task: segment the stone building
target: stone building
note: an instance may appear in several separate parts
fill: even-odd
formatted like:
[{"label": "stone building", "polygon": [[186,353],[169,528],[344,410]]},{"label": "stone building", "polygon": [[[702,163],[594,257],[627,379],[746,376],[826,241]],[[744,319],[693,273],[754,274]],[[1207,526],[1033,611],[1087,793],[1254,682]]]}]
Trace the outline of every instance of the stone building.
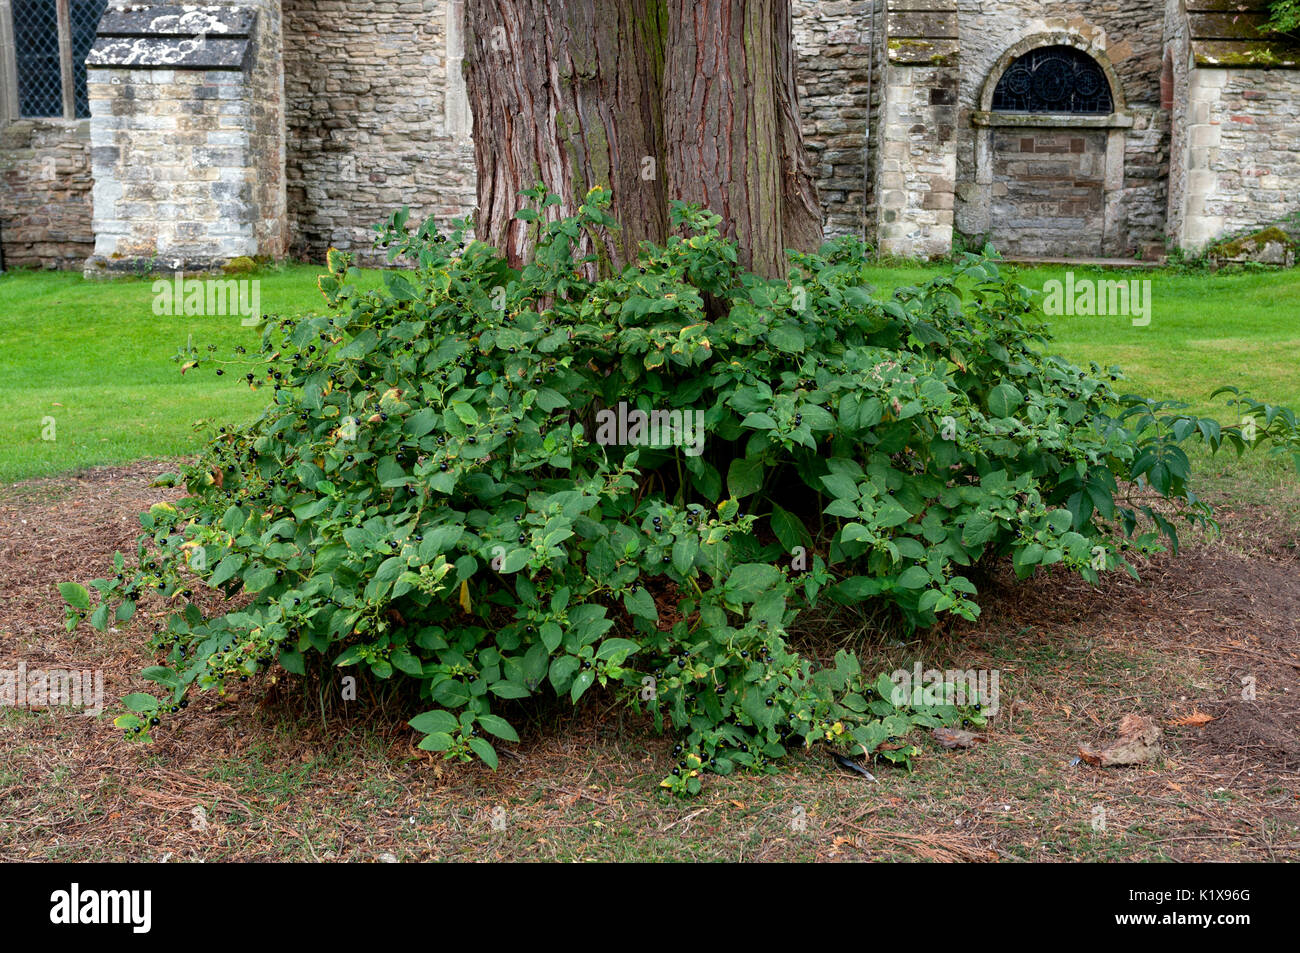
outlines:
[{"label": "stone building", "polygon": [[[861,233],[889,255],[932,256],[984,239],[1016,257],[1155,258],[1172,246],[1196,251],[1217,238],[1266,225],[1300,209],[1300,53],[1259,29],[1268,16],[1263,0],[792,0],[804,126],[830,234]],[[216,268],[237,256],[318,257],[331,245],[366,253],[372,223],[406,203],[417,216],[460,217],[474,207],[472,128],[461,70],[463,0],[212,0],[197,6],[98,0],[0,0],[0,240],[7,265],[76,268],[92,275],[128,270]]]}]

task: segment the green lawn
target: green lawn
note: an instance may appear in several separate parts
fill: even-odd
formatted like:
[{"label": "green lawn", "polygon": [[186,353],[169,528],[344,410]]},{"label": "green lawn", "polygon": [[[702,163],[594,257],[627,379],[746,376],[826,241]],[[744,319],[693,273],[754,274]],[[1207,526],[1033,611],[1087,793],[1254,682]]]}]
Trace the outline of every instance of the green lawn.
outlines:
[{"label": "green lawn", "polygon": [[[213,343],[225,357],[239,344],[255,351],[257,332],[241,326],[239,317],[159,317],[154,315],[152,281],[141,278],[88,283],[77,274],[21,271],[0,276],[0,339],[5,346],[0,368],[0,399],[8,411],[0,421],[0,480],[11,481],[97,465],[188,453],[196,448],[195,420],[238,421],[252,416],[268,395],[242,387],[233,368],[219,379],[210,367],[181,376],[172,356],[191,337],[201,348]],[[1137,270],[1123,275],[1152,281],[1152,321],[1142,328],[1121,317],[1053,318],[1056,351],[1073,361],[1121,365],[1128,374],[1131,391],[1187,400],[1200,412],[1231,418],[1223,404],[1209,405],[1208,396],[1216,386],[1229,383],[1245,387],[1259,398],[1300,408],[1300,271],[1218,276],[1183,275]],[[314,265],[295,265],[260,271],[262,312],[300,314],[318,306]],[[882,290],[920,281],[946,266],[881,268],[878,281]],[[1065,267],[1019,270],[1020,281],[1033,289],[1065,274]],[[55,440],[42,440],[45,418],[53,418]],[[1078,268],[1076,278],[1117,275]]]},{"label": "green lawn", "polygon": [[[1222,400],[1211,403],[1208,397],[1216,387],[1229,383],[1248,389],[1259,399],[1300,409],[1300,270],[1214,275],[1187,275],[1147,269],[1109,270],[1074,267],[1021,268],[1006,265],[1027,288],[1041,291],[1048,280],[1060,280],[1072,269],[1076,282],[1082,279],[1150,279],[1152,308],[1150,324],[1138,328],[1126,317],[1049,317],[1055,352],[1078,364],[1096,360],[1104,366],[1121,365],[1130,381],[1125,389],[1153,397],[1182,399],[1192,404],[1194,413],[1231,417]],[[878,281],[882,290],[923,281],[934,268],[882,269]]]},{"label": "green lawn", "polygon": [[[198,346],[216,345],[224,359],[240,344],[255,354],[260,338],[256,330],[241,326],[241,317],[159,317],[153,313],[154,290],[150,279],[85,280],[79,274],[22,271],[0,276],[0,340],[5,344],[0,366],[0,399],[8,411],[0,422],[0,480],[9,481],[95,465],[121,463],[146,457],[184,454],[196,448],[195,420],[237,421],[254,415],[268,396],[240,384],[236,367],[219,379],[211,368],[180,375],[180,365],[170,359],[191,337]],[[314,308],[320,299],[314,283],[319,267],[300,265],[259,272],[261,311],[268,313],[300,313]],[[53,417],[55,440],[42,440],[43,419]]]}]

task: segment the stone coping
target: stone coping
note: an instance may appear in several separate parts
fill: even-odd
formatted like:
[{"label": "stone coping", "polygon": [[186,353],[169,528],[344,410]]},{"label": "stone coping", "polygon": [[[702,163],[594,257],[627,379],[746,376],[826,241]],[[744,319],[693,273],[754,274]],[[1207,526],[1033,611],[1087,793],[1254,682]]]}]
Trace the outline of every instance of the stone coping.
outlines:
[{"label": "stone coping", "polygon": [[100,21],[95,42],[85,59],[88,68],[240,70],[246,65],[252,45],[251,38],[257,21],[257,11],[249,6],[181,6],[164,4],[108,8]]},{"label": "stone coping", "polygon": [[1300,69],[1300,47],[1290,43],[1262,41],[1248,42],[1236,40],[1193,40],[1190,47],[1195,66],[1213,68]]},{"label": "stone coping", "polygon": [[886,13],[887,54],[890,62],[910,66],[951,66],[957,64],[960,49],[956,3],[952,0],[889,0]]},{"label": "stone coping", "polygon": [[230,37],[250,36],[256,21],[256,9],[240,6],[147,4],[122,7],[110,7],[105,10],[97,29],[97,36],[181,36],[192,37],[200,33]]},{"label": "stone coping", "polygon": [[1134,124],[1133,116],[1120,112],[1108,114],[1026,113],[975,111],[971,117],[972,124],[977,126],[998,127],[1100,128],[1131,128]]},{"label": "stone coping", "polygon": [[1195,66],[1214,68],[1253,68],[1300,69],[1300,44],[1288,37],[1265,32],[1261,29],[1270,17],[1268,0],[1186,0],[1185,4],[1192,58]]}]

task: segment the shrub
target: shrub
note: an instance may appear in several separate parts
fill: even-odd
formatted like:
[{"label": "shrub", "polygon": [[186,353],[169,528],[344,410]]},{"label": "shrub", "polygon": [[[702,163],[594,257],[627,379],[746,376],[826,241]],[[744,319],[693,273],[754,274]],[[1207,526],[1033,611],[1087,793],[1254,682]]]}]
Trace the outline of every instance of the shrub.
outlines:
[{"label": "shrub", "polygon": [[[979,614],[969,566],[1008,556],[1020,576],[1059,563],[1091,580],[1177,539],[1176,518],[1208,522],[1208,508],[1191,493],[1184,438],[1245,445],[1240,433],[1113,390],[1118,376],[1044,356],[1030,296],[989,257],[963,255],[950,274],[882,299],[871,296],[863,247],[850,237],[793,259],[789,281],[764,280],[737,267],[735,246],[718,235],[719,217],[690,205],[674,207],[674,237],[617,274],[591,279],[598,264],[580,252],[590,231],[611,227],[605,194],[594,191],[575,217],[542,222],[549,199],[538,189],[520,215],[538,237],[533,260],[516,273],[493,248],[468,240],[465,222],[443,237],[430,221],[411,231],[404,211],[378,229],[380,242],[414,269],[386,272],[382,290],[359,293],[347,256],[332,250],[319,285],[329,306],[321,315],[267,322],[253,386],[271,388],[266,412],[249,427],[221,430],[181,475],[190,495],[148,511],[132,568],[118,555],[116,578],[93,582],[103,599],[90,621],[125,620],[150,589],[168,601],[169,623],[153,644],[166,658],[143,673],[171,694],[130,696],[118,726],[139,739],[193,690],[211,690],[278,666],[301,675],[313,661],[411,681],[429,710],[411,720],[427,750],[497,763],[491,737],[512,742],[511,703],[548,690],[577,703],[594,684],[614,688],[678,737],[678,762],[664,786],[696,792],[702,771],[767,767],[793,744],[820,742],[905,763],[915,751],[902,740],[913,726],[982,719],[978,710],[898,694],[889,679],[868,677],[848,651],[820,670],[788,646],[787,631],[799,611],[822,600],[886,602],[912,627]],[[610,414],[619,408],[664,414],[658,433],[618,433]],[[208,616],[185,597],[200,583],[241,599]],[[1170,502],[1158,509],[1121,494],[1121,480],[1139,480]],[[87,590],[66,583],[71,627],[92,608]],[[186,369],[221,362],[192,350]]]},{"label": "shrub", "polygon": [[1268,5],[1270,16],[1264,28],[1265,31],[1281,34],[1292,34],[1300,32],[1300,0],[1270,0]]}]

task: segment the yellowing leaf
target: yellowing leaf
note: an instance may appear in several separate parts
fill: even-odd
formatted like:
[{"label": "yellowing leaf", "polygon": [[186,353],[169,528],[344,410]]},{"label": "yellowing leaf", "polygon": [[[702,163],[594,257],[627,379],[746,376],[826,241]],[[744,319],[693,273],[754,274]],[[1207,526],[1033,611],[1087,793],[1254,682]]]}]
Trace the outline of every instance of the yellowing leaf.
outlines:
[{"label": "yellowing leaf", "polygon": [[461,584],[459,596],[459,602],[464,611],[469,612],[471,609],[471,601],[468,588],[468,580],[464,580]]}]

